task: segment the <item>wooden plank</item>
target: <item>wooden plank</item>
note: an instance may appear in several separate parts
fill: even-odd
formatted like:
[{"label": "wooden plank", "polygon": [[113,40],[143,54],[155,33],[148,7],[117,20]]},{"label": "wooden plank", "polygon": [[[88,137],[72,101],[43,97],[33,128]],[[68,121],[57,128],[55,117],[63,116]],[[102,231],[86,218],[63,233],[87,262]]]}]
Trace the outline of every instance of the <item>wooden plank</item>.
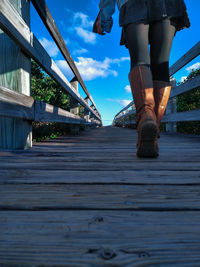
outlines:
[{"label": "wooden plank", "polygon": [[[1,162],[6,162],[11,160],[14,164],[18,163],[29,162],[33,163],[42,162],[48,162],[50,163],[56,161],[61,161],[67,163],[74,162],[81,163],[81,162],[86,164],[90,162],[91,163],[95,163],[95,162],[104,164],[106,162],[112,161],[113,164],[124,163],[137,164],[138,162],[142,163],[147,163],[151,162],[154,166],[155,162],[152,158],[148,159],[142,158],[139,161],[135,156],[135,152],[133,151],[123,152],[125,151],[115,151],[111,152],[107,151],[105,156],[105,152],[101,151],[94,151],[90,153],[92,151],[86,151],[86,154],[84,148],[79,151],[79,147],[76,151],[67,152],[66,148],[62,151],[44,151],[32,153],[31,154],[27,153],[23,154],[21,153],[16,153],[20,157],[16,157],[15,158],[16,154],[7,154],[9,153],[0,152]],[[174,154],[176,151],[176,164],[186,162],[198,162],[200,159],[200,149],[192,150],[192,145],[184,150],[188,152],[183,154],[183,150],[176,149],[172,150]],[[173,162],[173,158],[168,158],[172,152],[166,149],[156,160],[156,164],[161,164],[165,162]],[[191,153],[188,155],[189,151]]]},{"label": "wooden plank", "polygon": [[[96,171],[92,171],[86,172],[80,171],[51,170],[51,172],[47,172],[46,170],[38,170],[1,170],[0,175],[0,185],[9,184],[57,184],[55,185],[62,184],[60,185],[69,184],[76,184],[83,185],[92,184],[101,185],[105,184],[120,185],[174,185],[200,185],[200,177],[199,172],[195,171],[184,171],[180,170],[166,171],[163,172],[154,170],[152,171],[145,170],[127,171],[98,171],[98,176]],[[7,160],[12,160],[8,158]]]},{"label": "wooden plank", "polygon": [[25,119],[30,120],[34,120],[34,100],[31,96],[27,96],[23,94],[18,93],[7,88],[0,86],[0,115],[3,116],[13,117]]},{"label": "wooden plank", "polygon": [[176,87],[173,87],[170,95],[170,98],[172,98],[179,95],[194,89],[198,87],[199,85],[200,87],[200,75],[198,76],[197,76],[183,83]]},{"label": "wooden plank", "polygon": [[17,211],[0,211],[1,238],[0,243],[0,261],[1,265],[7,264],[8,265],[13,264],[21,266],[34,265],[54,265],[77,266],[148,266],[199,266],[200,256],[200,251],[199,247],[200,241],[200,217],[199,212],[163,212],[101,211],[37,211],[31,212]]},{"label": "wooden plank", "polygon": [[187,64],[200,54],[200,41],[195,45],[187,52],[176,62],[171,66],[169,72],[170,76],[171,76],[176,73],[176,72]]},{"label": "wooden plank", "polygon": [[192,111],[187,111],[183,112],[173,113],[165,115],[164,116],[162,120],[162,122],[173,122],[190,121],[199,121],[200,119],[200,110],[190,110]]},{"label": "wooden plank", "polygon": [[0,163],[0,167],[2,170],[11,169],[11,170],[16,169],[20,170],[24,169],[35,170],[33,169],[50,170],[68,170],[91,171],[96,171],[105,170],[109,171],[130,170],[135,171],[143,168],[151,170],[158,170],[162,171],[169,170],[185,170],[183,171],[193,170],[200,171],[200,167],[199,162],[184,162],[184,165],[179,162],[173,162],[174,160],[173,158],[171,161],[165,162],[161,162],[152,164],[152,161],[146,162],[142,161],[142,162],[138,161],[136,165],[130,162],[121,162],[123,163],[117,162],[88,162],[87,164],[84,162],[70,162],[70,164],[65,164],[62,162],[51,162],[51,165],[47,162],[38,162],[34,163],[28,162],[18,162],[14,164],[8,162]]},{"label": "wooden plank", "polygon": [[61,35],[51,14],[44,0],[40,0],[34,1],[36,0],[31,0],[34,6],[41,18],[44,24],[62,53],[72,71],[82,87],[84,91],[88,97],[90,99],[96,110],[98,113],[98,110],[94,101],[92,97],[88,91],[85,85],[77,68],[66,45],[66,44]]},{"label": "wooden plank", "polygon": [[157,210],[196,210],[200,211],[200,197],[199,193],[200,189],[200,185],[170,185],[124,185],[102,184],[95,185],[89,184],[85,185],[73,184],[64,185],[56,184],[47,184],[43,185],[39,184],[4,184],[4,186],[0,188],[1,199],[0,200],[0,209],[9,210],[66,210],[70,209],[89,210]]},{"label": "wooden plank", "polygon": [[[92,152],[87,150],[85,154],[85,149],[80,150],[76,149],[76,151],[68,151],[64,150],[64,151],[44,151],[32,153],[16,153],[20,157],[15,158],[16,154],[9,153],[5,152],[0,152],[1,160],[3,163],[12,159],[12,163],[27,162],[32,162],[36,163],[41,161],[46,162],[58,161],[62,159],[63,162],[102,162],[102,163],[110,161],[114,163],[123,162],[128,162],[132,163],[137,164],[138,160],[139,159],[135,158],[134,151],[126,151],[128,152],[120,151],[112,151],[114,152],[107,151],[105,156],[105,152],[101,151],[93,151],[93,153],[89,153]],[[172,150],[173,152],[176,151],[176,162],[198,162],[200,159],[200,149],[192,151],[191,146],[184,150],[188,152],[188,153],[183,153],[183,150]],[[170,162],[173,160],[169,158],[171,152],[169,150],[164,150],[166,151],[157,158],[156,163],[166,162],[166,161]],[[142,159],[141,157],[140,162],[152,162],[152,165],[155,161],[152,159]],[[189,151],[191,155],[188,155]]]},{"label": "wooden plank", "polygon": [[[19,46],[31,57],[42,67],[43,67],[46,72],[60,84],[64,91],[64,92],[69,94],[73,97],[82,105],[87,109],[91,111],[98,120],[102,120],[95,112],[86,102],[76,91],[73,87],[68,81],[64,75],[57,66],[37,39],[32,33],[25,30],[28,27],[24,21],[21,21],[19,14],[15,11],[7,0],[2,0],[0,3],[0,26]],[[7,13],[4,13],[4,4],[6,4]]]}]

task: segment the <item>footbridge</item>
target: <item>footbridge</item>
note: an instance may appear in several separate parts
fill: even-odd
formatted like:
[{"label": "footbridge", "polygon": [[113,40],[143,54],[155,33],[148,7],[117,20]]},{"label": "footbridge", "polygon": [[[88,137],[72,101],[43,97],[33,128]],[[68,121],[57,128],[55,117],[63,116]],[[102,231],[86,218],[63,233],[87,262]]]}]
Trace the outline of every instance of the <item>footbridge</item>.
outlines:
[{"label": "footbridge", "polygon": [[[101,115],[91,95],[88,91],[80,75],[44,0],[31,0],[40,17],[59,48],[74,74],[74,78],[69,82],[30,30],[29,0],[0,0],[0,53],[1,57],[0,90],[0,208],[0,266],[182,266],[200,266],[200,139],[198,135],[176,133],[177,122],[200,121],[200,110],[176,112],[176,97],[180,94],[197,89],[200,85],[200,76],[196,76],[177,87],[175,81],[171,78],[173,88],[166,114],[163,118],[167,132],[161,134],[160,143],[160,156],[156,159],[136,157],[136,143],[137,135],[134,124],[135,109],[133,101],[115,116],[112,126],[102,127]],[[70,96],[70,111],[34,99],[30,92],[30,72],[31,58],[35,61],[61,86],[64,93]],[[71,131],[69,135],[40,142],[32,142],[32,124],[34,122],[54,122],[63,123],[70,127]],[[197,43],[170,68],[171,76],[197,56],[200,51],[200,43]],[[78,83],[84,91],[87,97],[82,98],[78,91]],[[80,107],[84,111],[80,116]]]}]

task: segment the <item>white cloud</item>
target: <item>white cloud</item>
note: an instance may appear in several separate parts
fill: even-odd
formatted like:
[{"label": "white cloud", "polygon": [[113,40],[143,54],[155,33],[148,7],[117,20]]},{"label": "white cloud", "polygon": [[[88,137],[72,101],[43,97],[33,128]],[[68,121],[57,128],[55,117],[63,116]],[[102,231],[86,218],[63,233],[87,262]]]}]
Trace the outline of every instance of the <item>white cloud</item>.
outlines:
[{"label": "white cloud", "polygon": [[187,76],[182,76],[180,80],[181,83],[185,82],[187,80]]},{"label": "white cloud", "polygon": [[186,68],[187,71],[189,72],[193,70],[195,70],[199,68],[200,68],[200,62],[198,62]]},{"label": "white cloud", "polygon": [[128,93],[131,93],[131,89],[130,85],[126,85],[125,87],[125,91]]},{"label": "white cloud", "polygon": [[67,8],[65,8],[65,10],[67,14],[66,18],[67,22],[68,25],[72,25],[67,27],[63,21],[60,21],[60,23],[64,31],[71,35],[73,35],[73,38],[70,39],[70,44],[71,44],[75,34],[79,36],[85,43],[94,44],[96,43],[97,36],[98,35],[92,32],[93,21],[91,20],[90,20],[89,16],[81,12],[76,12],[76,13],[71,10]]},{"label": "white cloud", "polygon": [[[117,71],[112,69],[112,64],[118,64],[122,61],[124,61],[124,59],[123,58],[117,59],[118,58],[113,59],[109,58],[106,57],[103,61],[99,61],[92,58],[82,57],[78,57],[78,61],[75,61],[75,63],[83,79],[83,80],[87,81],[95,79],[100,77],[103,78],[108,77],[106,76],[113,75],[115,78],[118,74]],[[56,63],[60,68],[66,76],[72,78],[73,76],[71,71],[66,61],[64,60],[57,60]]]},{"label": "white cloud", "polygon": [[126,60],[130,61],[130,57],[121,57],[121,61],[128,61]]},{"label": "white cloud", "polygon": [[124,100],[115,99],[107,98],[106,100],[110,102],[114,102],[118,103],[122,106],[124,107],[128,105],[132,100],[122,99]]},{"label": "white cloud", "polygon": [[120,65],[120,63],[131,59],[128,57],[120,57],[122,58],[108,59],[110,63],[112,63]]},{"label": "white cloud", "polygon": [[90,20],[88,16],[88,15],[85,14],[81,12],[78,12],[74,14],[74,19],[75,23],[79,24],[80,25],[84,28],[89,28],[93,26],[93,21]]},{"label": "white cloud", "polygon": [[78,36],[82,38],[85,43],[95,44],[96,42],[96,34],[83,28],[84,27],[76,27],[74,28]]},{"label": "white cloud", "polygon": [[48,54],[52,57],[56,57],[58,55],[59,51],[58,47],[56,45],[53,41],[48,40],[45,38],[41,38],[43,39],[39,39],[39,40],[43,47],[47,50]]},{"label": "white cloud", "polygon": [[82,48],[78,49],[77,49],[73,51],[74,56],[75,55],[80,54],[78,55],[84,54],[90,52],[86,49]]},{"label": "white cloud", "polygon": [[[78,57],[78,61],[74,61],[84,81],[92,80],[100,77],[104,78],[110,75],[116,76],[118,75],[117,71],[116,71],[111,68],[111,64],[116,64],[115,59],[106,58],[102,61],[98,61],[91,58],[82,57]],[[71,77],[71,72],[67,63],[63,60],[57,60],[56,63],[66,75]]]},{"label": "white cloud", "polygon": [[106,77],[109,75],[117,76],[118,75],[117,72],[111,69],[110,70],[110,65],[106,58],[104,61],[98,61],[91,58],[78,57],[79,62],[76,62],[77,67],[79,70],[84,80],[90,80],[94,79],[98,77]]}]

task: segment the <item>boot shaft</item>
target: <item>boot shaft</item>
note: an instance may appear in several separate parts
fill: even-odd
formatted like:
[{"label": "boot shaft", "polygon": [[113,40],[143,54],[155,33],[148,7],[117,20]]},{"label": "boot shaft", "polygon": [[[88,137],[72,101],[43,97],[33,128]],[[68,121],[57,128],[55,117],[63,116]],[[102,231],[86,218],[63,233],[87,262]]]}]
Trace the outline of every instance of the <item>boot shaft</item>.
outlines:
[{"label": "boot shaft", "polygon": [[154,92],[155,106],[155,113],[157,117],[157,121],[160,123],[165,112],[166,108],[169,98],[171,90],[171,85],[169,82],[161,81],[153,81]]},{"label": "boot shaft", "polygon": [[153,84],[151,71],[149,67],[145,66],[141,65],[143,66],[137,66],[132,69],[129,74],[129,79],[131,87],[133,97],[136,108],[136,122],[140,121],[142,114],[146,113],[154,118],[155,116],[154,107],[155,109],[155,104],[153,90]]}]

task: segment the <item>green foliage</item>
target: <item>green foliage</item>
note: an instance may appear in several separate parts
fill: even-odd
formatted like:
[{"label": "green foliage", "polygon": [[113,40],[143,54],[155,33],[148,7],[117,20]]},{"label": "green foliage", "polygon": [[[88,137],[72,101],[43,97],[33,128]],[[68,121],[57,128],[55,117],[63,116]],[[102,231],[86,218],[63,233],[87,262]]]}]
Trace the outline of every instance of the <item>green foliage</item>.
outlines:
[{"label": "green foliage", "polygon": [[35,100],[39,100],[47,103],[64,109],[69,111],[70,107],[70,105],[69,96],[63,93],[61,86],[56,82],[42,70],[40,66],[34,61],[32,59],[31,70],[31,80],[32,96],[33,96]]},{"label": "green foliage", "polygon": [[[187,111],[189,110],[200,109],[200,87],[197,88],[193,90],[177,96],[177,112]],[[177,124],[177,128],[179,132],[196,134],[200,134],[200,122],[196,121],[192,122],[178,122]],[[192,71],[188,76],[186,80],[188,80],[200,75],[200,68],[196,70],[192,70]]]},{"label": "green foliage", "polygon": [[[62,89],[58,83],[54,81],[51,77],[46,74],[36,62],[32,60],[31,69],[31,81],[32,95],[35,100],[39,100],[46,103],[62,108],[69,111],[70,107],[70,100],[69,96],[63,93]],[[43,123],[33,122],[32,127],[33,125],[33,141],[49,140],[50,139],[55,138],[61,135],[65,134],[69,132],[69,126],[65,124],[57,123]]]},{"label": "green foliage", "polygon": [[33,129],[33,139],[34,143],[35,141],[39,142],[43,140],[47,140],[56,138],[63,135],[69,134],[70,130],[70,126],[69,125],[64,123],[46,122],[34,122],[32,123]]},{"label": "green foliage", "polygon": [[84,118],[84,107],[81,105],[79,105],[79,114],[78,115],[82,118]]}]

